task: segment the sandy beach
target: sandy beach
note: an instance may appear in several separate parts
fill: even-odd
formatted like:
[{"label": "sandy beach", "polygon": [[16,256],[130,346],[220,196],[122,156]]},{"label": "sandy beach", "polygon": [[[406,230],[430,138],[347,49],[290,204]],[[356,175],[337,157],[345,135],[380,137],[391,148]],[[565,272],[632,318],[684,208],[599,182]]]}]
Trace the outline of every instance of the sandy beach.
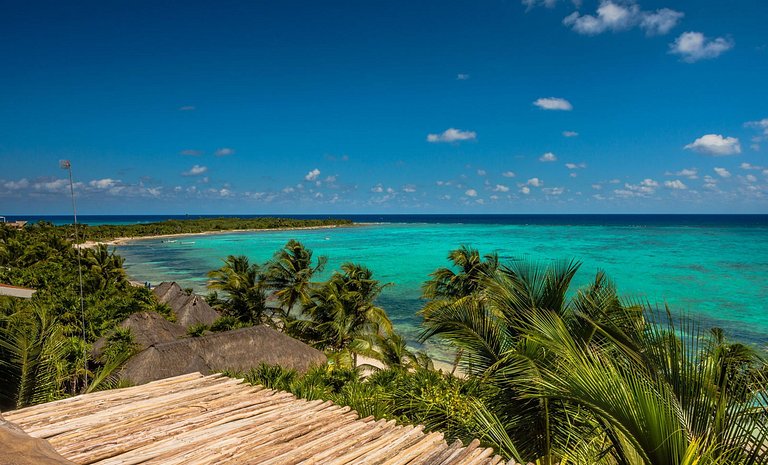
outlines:
[{"label": "sandy beach", "polygon": [[357,223],[348,225],[330,225],[299,227],[277,228],[234,229],[232,230],[214,230],[195,233],[183,233],[129,237],[120,237],[106,241],[87,241],[81,244],[76,245],[77,248],[92,248],[102,244],[109,246],[117,246],[126,244],[134,241],[158,239],[168,239],[195,236],[202,236],[224,234],[234,233],[253,232],[283,231],[296,230],[311,230],[326,229],[345,228],[359,226]]}]

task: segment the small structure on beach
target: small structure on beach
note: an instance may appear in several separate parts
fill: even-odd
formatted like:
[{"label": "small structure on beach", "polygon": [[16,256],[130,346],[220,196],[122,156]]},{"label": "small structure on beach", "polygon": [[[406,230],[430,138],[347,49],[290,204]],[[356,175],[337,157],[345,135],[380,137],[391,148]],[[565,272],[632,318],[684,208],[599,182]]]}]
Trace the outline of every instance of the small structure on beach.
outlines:
[{"label": "small structure on beach", "polygon": [[5,416],[33,437],[47,440],[60,455],[76,463],[103,464],[181,464],[192,465],[258,463],[263,465],[294,464],[365,464],[500,465],[505,462],[489,448],[481,447],[476,439],[465,446],[459,440],[449,445],[440,432],[425,433],[422,426],[398,426],[394,420],[376,420],[372,417],[360,418],[356,412],[328,401],[298,399],[291,394],[245,384],[240,380],[214,375],[205,377],[197,373],[124,389],[101,391],[10,412]]},{"label": "small structure on beach", "polygon": [[195,337],[187,337],[168,342],[152,344],[128,360],[121,371],[120,377],[137,385],[165,378],[196,372],[207,374],[223,370],[247,371],[263,363],[278,364],[286,368],[304,372],[313,366],[321,365],[326,362],[326,357],[322,352],[286,335],[266,326],[256,326]]},{"label": "small structure on beach", "polygon": [[34,294],[37,290],[21,287],[4,284],[0,284],[0,296],[7,296],[26,299],[30,299]]},{"label": "small structure on beach", "polygon": [[193,325],[198,324],[210,325],[218,319],[219,315],[205,300],[203,297],[193,293],[189,293],[184,290],[175,282],[164,282],[153,289],[153,292],[160,302],[169,305],[176,318],[176,322],[186,330],[188,328]]}]

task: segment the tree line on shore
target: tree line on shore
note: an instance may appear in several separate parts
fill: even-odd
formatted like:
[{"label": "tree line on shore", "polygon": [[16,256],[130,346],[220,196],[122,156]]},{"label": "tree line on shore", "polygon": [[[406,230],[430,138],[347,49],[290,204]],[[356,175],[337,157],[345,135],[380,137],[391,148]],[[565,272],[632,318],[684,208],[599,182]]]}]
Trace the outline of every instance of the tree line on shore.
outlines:
[{"label": "tree line on shore", "polygon": [[[256,324],[267,324],[326,352],[330,363],[301,374],[275,366],[261,366],[246,373],[227,373],[272,388],[283,389],[307,399],[328,399],[355,409],[363,416],[372,415],[443,431],[449,439],[479,439],[509,458],[543,464],[768,464],[768,369],[762,353],[744,344],[728,341],[721,329],[703,330],[694,321],[644,303],[623,301],[607,276],[599,271],[587,286],[574,290],[570,284],[580,265],[575,260],[534,263],[524,260],[506,262],[464,246],[449,253],[450,266],[438,268],[423,285],[422,340],[441,340],[454,348],[461,377],[434,370],[427,356],[408,347],[376,300],[384,287],[364,265],[346,263],[323,282],[314,281],[327,262],[293,240],[263,265],[244,257],[227,256],[222,267],[209,273],[211,292],[206,299],[223,314],[213,326],[193,329],[192,335]],[[81,392],[86,368],[91,379],[102,379],[130,353],[130,335],[117,335],[101,359],[82,363],[83,346],[108,333],[131,312],[148,310],[171,315],[147,290],[128,285],[120,257],[102,247],[85,251],[82,258],[85,292],[85,340],[81,323],[77,281],[77,252],[64,232],[49,225],[36,225],[19,232],[0,228],[0,282],[39,288],[31,302],[0,298],[0,402],[6,407],[41,402]],[[359,354],[377,359],[387,368],[363,372],[355,367]]]}]

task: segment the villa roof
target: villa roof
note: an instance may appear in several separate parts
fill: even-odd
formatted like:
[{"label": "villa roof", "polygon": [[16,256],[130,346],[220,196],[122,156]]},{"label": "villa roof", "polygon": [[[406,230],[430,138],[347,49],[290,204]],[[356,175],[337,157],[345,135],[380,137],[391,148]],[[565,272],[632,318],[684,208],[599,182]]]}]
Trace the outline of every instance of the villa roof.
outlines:
[{"label": "villa roof", "polygon": [[130,358],[123,367],[120,376],[136,384],[140,384],[193,372],[208,374],[216,371],[229,370],[243,371],[256,367],[262,363],[275,364],[302,372],[313,366],[325,364],[327,358],[322,352],[286,335],[266,326],[256,326],[197,337],[188,337],[164,343],[156,343]]},{"label": "villa roof", "polygon": [[195,324],[201,324],[210,325],[218,319],[219,315],[202,297],[193,293],[189,294],[182,289],[176,282],[163,282],[152,290],[160,302],[164,303],[169,305],[176,317],[176,322],[186,329]]},{"label": "villa roof", "polygon": [[195,373],[124,389],[97,392],[5,413],[6,417],[34,437],[47,439],[61,456],[80,464],[186,464],[191,465],[257,463],[265,465],[288,464],[348,464],[462,464],[493,465],[502,463],[502,459],[474,441],[465,447],[458,441],[449,446],[440,432],[424,433],[422,426],[397,426],[394,421],[376,420],[370,417],[360,419],[356,412],[327,401],[305,401],[287,393],[250,385],[218,375],[206,376]]},{"label": "villa roof", "polygon": [[24,298],[29,299],[37,291],[34,289],[32,289],[15,286],[4,284],[0,284],[0,296],[8,296],[20,298]]},{"label": "villa roof", "polygon": [[[133,341],[137,345],[136,349],[140,351],[154,345],[173,341],[185,336],[186,332],[183,327],[167,320],[161,315],[155,312],[138,312],[131,315],[119,324],[122,329],[130,329]],[[94,343],[92,354],[98,358],[106,346],[107,338],[102,337]]]}]

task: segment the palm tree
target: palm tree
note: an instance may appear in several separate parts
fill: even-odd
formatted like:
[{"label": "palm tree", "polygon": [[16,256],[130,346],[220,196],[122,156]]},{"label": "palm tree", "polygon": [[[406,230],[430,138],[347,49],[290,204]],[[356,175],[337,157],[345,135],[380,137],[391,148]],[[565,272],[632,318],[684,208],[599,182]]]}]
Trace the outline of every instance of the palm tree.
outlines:
[{"label": "palm tree", "polygon": [[320,288],[312,291],[311,298],[303,311],[304,318],[295,322],[294,327],[302,339],[310,341],[319,348],[339,352],[349,352],[356,366],[357,354],[370,352],[374,339],[378,336],[388,336],[393,332],[392,324],[383,308],[376,306],[375,301],[385,286],[374,279],[371,271],[366,267],[351,263],[344,263],[341,274],[337,272]]},{"label": "palm tree", "polygon": [[646,305],[621,305],[613,285],[601,272],[590,285],[569,297],[568,289],[580,263],[564,260],[545,266],[520,261],[504,266],[482,278],[482,299],[466,299],[425,314],[423,338],[441,337],[465,352],[462,365],[467,375],[496,390],[483,401],[492,415],[483,420],[489,425],[486,439],[505,450],[514,450],[541,463],[672,464],[695,463],[764,463],[768,458],[764,444],[768,435],[764,374],[766,365],[739,346],[729,346],[713,334],[705,345],[699,346],[703,337],[691,328],[684,328],[685,338],[677,337],[678,328],[662,325]]},{"label": "palm tree", "polygon": [[309,301],[313,275],[323,270],[327,261],[327,257],[323,256],[318,257],[314,267],[312,261],[312,251],[306,248],[299,242],[291,239],[282,249],[277,252],[272,260],[267,264],[266,279],[269,288],[275,290],[275,295],[283,307],[286,317],[290,316],[291,309],[298,303],[305,304]]},{"label": "palm tree", "polygon": [[211,279],[208,284],[210,289],[225,291],[226,297],[222,300],[218,299],[213,303],[226,314],[236,317],[239,321],[249,324],[275,324],[267,306],[267,299],[264,287],[260,265],[256,263],[251,263],[246,256],[234,256],[230,255],[224,261],[224,265],[219,269],[211,271],[207,274]]},{"label": "palm tree", "polygon": [[441,267],[429,275],[433,277],[422,286],[422,298],[433,301],[424,308],[427,313],[431,308],[452,303],[476,294],[481,290],[483,277],[494,272],[499,267],[498,254],[488,254],[481,258],[478,250],[465,245],[448,253],[448,258],[453,264],[452,268]]},{"label": "palm tree", "polygon": [[86,249],[84,256],[84,263],[89,270],[89,275],[94,282],[95,290],[102,290],[112,286],[123,287],[127,284],[126,278],[126,274],[123,268],[124,259],[116,254],[114,250],[110,252],[105,244],[100,244],[93,248]]}]

